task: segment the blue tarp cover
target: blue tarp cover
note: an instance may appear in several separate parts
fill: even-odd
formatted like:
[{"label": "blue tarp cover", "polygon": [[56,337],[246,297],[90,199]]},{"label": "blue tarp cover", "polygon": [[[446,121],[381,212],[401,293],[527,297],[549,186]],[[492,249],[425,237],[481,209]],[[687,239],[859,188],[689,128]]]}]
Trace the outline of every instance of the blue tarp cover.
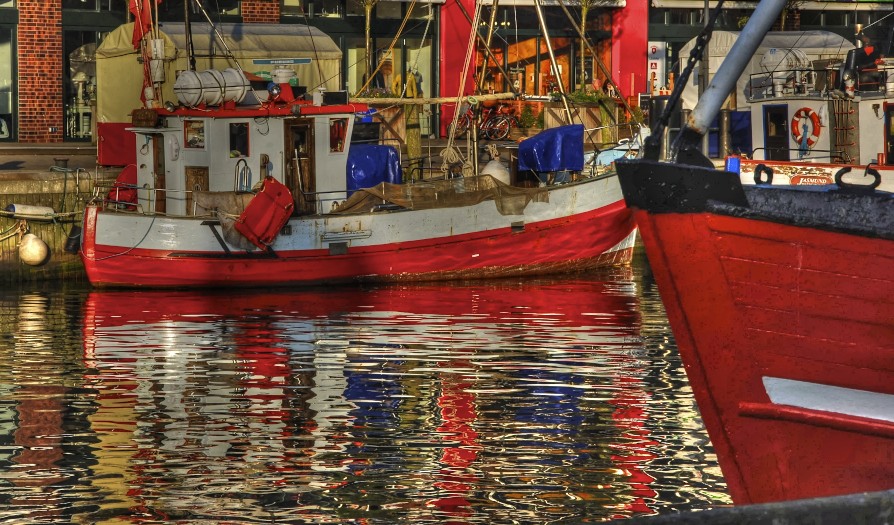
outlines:
[{"label": "blue tarp cover", "polygon": [[518,152],[518,169],[524,171],[547,172],[568,170],[573,171],[579,171],[583,169],[583,143],[584,125],[576,124],[547,129],[520,142]]},{"label": "blue tarp cover", "polygon": [[349,151],[347,167],[347,189],[349,194],[357,189],[372,187],[382,182],[398,184],[402,182],[402,174],[397,150],[393,146],[362,144],[352,144]]}]

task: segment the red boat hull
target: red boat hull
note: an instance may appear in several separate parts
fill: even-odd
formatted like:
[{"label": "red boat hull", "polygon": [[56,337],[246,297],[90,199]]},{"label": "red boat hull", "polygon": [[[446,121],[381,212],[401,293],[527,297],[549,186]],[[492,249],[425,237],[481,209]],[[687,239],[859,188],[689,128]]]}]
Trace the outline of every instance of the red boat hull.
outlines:
[{"label": "red boat hull", "polygon": [[[706,210],[684,210],[690,200],[676,213],[666,196],[661,211],[635,206],[635,218],[687,372],[735,504],[743,504],[809,498],[894,488],[894,240],[772,221],[743,214],[727,215]],[[673,195],[675,189],[665,186],[664,195]]]},{"label": "red boat hull", "polygon": [[582,271],[598,267],[629,264],[632,258],[635,229],[631,212],[620,202],[572,217],[527,224],[524,231],[514,232],[509,227],[441,238],[355,247],[342,254],[333,254],[328,249],[281,250],[273,254],[232,254],[166,251],[103,245],[97,241],[97,222],[104,211],[90,206],[85,215],[82,257],[89,280],[96,286],[179,287],[310,285],[363,281],[370,282],[442,280],[464,278],[489,278]]}]

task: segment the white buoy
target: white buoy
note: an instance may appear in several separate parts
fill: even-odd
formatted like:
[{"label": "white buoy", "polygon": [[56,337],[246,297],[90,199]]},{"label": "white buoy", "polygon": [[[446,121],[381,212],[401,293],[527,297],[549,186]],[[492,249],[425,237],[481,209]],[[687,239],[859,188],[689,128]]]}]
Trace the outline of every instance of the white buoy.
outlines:
[{"label": "white buoy", "polygon": [[19,246],[19,256],[22,261],[31,266],[40,266],[47,262],[49,258],[49,249],[46,243],[32,233],[27,233],[23,236]]}]

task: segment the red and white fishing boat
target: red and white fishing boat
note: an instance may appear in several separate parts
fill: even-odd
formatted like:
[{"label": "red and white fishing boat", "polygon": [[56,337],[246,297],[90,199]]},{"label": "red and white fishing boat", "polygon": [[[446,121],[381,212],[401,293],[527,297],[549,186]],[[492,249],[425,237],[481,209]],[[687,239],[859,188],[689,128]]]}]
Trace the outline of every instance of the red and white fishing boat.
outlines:
[{"label": "red and white fishing boat", "polygon": [[[625,198],[634,213],[687,373],[734,502],[740,504],[820,497],[894,488],[894,309],[894,194],[849,184],[813,186],[742,184],[737,174],[706,167],[644,159],[617,163]],[[724,64],[731,70],[719,75],[694,110],[682,148],[695,149],[717,110],[728,92],[739,60],[736,47]],[[765,31],[776,17],[767,7],[780,9],[785,0],[763,0],[745,30]],[[737,50],[750,56],[747,42]]]},{"label": "red and white fishing boat", "polygon": [[[526,142],[519,146],[519,164],[538,173],[539,187],[520,187],[509,177],[502,181],[490,176],[466,176],[410,181],[403,178],[399,151],[391,146],[353,143],[355,122],[369,107],[349,101],[347,93],[317,90],[303,95],[293,88],[294,72],[280,67],[266,91],[257,89],[239,67],[223,70],[183,71],[173,87],[179,103],[158,101],[134,112],[136,162],[122,173],[116,188],[86,208],[81,253],[90,283],[97,286],[178,287],[293,285],[345,282],[500,277],[573,271],[631,262],[636,228],[623,200],[616,175],[584,172],[582,125],[545,131],[556,144],[553,158],[540,159]],[[152,78],[146,84],[148,94],[165,92]]]}]

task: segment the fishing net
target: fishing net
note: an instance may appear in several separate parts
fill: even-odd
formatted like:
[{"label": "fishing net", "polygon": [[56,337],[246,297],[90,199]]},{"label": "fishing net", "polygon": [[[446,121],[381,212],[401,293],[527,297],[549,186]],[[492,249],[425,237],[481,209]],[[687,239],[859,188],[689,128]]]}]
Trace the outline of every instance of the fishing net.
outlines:
[{"label": "fishing net", "polygon": [[529,202],[549,202],[548,193],[545,188],[523,188],[507,185],[488,175],[474,176],[404,184],[392,184],[384,182],[372,187],[356,191],[347,199],[333,210],[333,213],[343,214],[368,212],[392,207],[415,210],[468,206],[492,199],[501,215],[518,215],[522,213]]}]

